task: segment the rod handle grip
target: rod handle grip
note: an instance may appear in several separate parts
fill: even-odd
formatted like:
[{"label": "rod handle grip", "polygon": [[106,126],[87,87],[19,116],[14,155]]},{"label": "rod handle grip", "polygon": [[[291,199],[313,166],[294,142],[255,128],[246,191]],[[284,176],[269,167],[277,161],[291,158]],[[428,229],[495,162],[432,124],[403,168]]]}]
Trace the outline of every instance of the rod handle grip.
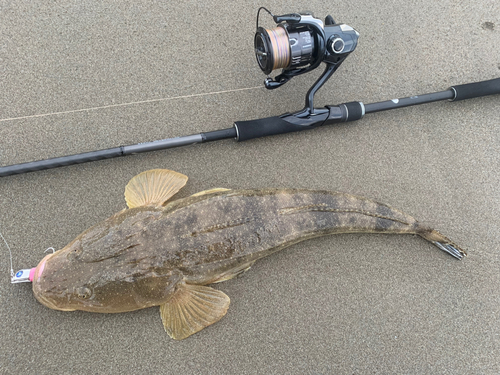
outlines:
[{"label": "rod handle grip", "polygon": [[237,121],[234,123],[237,133],[237,141],[244,141],[256,138],[304,130],[308,130],[308,126],[297,125],[291,124],[283,119],[279,116],[270,117],[245,121]]},{"label": "rod handle grip", "polygon": [[479,97],[485,96],[489,95],[500,94],[500,77],[495,79],[478,82],[459,85],[450,87],[455,92],[455,96],[451,101],[456,101]]},{"label": "rod handle grip", "polygon": [[243,141],[268,136],[313,129],[324,124],[329,112],[325,112],[321,115],[312,117],[302,118],[287,114],[280,116],[276,116],[259,119],[244,121],[238,121],[234,123],[237,134],[237,141]]},{"label": "rod handle grip", "polygon": [[237,135],[237,141],[245,141],[251,139],[267,136],[313,129],[320,126],[341,122],[355,121],[361,119],[365,113],[365,108],[363,102],[350,102],[335,106],[327,106],[324,108],[316,108],[316,113],[308,116],[301,117],[300,114],[284,114],[284,115],[245,121],[238,121],[234,123]]}]

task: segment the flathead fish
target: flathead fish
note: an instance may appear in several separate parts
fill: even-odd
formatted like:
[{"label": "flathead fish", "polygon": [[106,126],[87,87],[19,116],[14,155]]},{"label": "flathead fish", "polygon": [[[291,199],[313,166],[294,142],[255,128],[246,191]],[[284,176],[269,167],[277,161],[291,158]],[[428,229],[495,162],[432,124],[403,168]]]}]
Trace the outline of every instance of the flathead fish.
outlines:
[{"label": "flathead fish", "polygon": [[466,253],[450,240],[435,230],[421,224],[409,215],[383,204],[364,198],[338,192],[291,189],[240,190],[216,189],[201,192],[186,198],[169,201],[186,183],[187,177],[177,172],[156,169],[144,172],[134,177],[126,186],[125,196],[128,207],[82,233],[62,249],[45,257],[34,270],[33,291],[36,298],[48,308],[66,311],[80,310],[105,313],[117,313],[158,306],[165,330],[173,339],[183,339],[218,321],[226,314],[230,301],[226,294],[206,285],[228,280],[249,269],[255,261],[303,240],[334,233],[372,233],[417,234],[460,260]]}]

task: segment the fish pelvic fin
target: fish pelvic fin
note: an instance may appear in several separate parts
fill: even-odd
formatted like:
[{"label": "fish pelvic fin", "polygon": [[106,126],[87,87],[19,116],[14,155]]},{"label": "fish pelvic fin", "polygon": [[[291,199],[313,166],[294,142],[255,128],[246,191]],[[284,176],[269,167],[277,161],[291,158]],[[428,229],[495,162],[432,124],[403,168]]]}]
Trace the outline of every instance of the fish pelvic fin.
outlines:
[{"label": "fish pelvic fin", "polygon": [[446,252],[456,258],[461,260],[468,254],[448,238],[436,230],[424,226],[420,226],[416,233],[433,244],[440,249]]},{"label": "fish pelvic fin", "polygon": [[165,303],[160,306],[160,313],[165,330],[173,339],[180,340],[184,339],[212,324],[221,319],[226,313],[230,303],[230,299],[226,294],[210,287],[183,283],[178,286],[174,295]]},{"label": "fish pelvic fin", "polygon": [[163,169],[154,169],[140,173],[131,179],[125,188],[125,199],[129,208],[144,206],[161,206],[174,195],[186,184],[188,177],[180,173],[174,171]]},{"label": "fish pelvic fin", "polygon": [[244,264],[223,274],[218,278],[210,282],[213,283],[218,283],[226,281],[232,279],[241,275],[249,270],[255,262],[256,261],[252,261]]}]

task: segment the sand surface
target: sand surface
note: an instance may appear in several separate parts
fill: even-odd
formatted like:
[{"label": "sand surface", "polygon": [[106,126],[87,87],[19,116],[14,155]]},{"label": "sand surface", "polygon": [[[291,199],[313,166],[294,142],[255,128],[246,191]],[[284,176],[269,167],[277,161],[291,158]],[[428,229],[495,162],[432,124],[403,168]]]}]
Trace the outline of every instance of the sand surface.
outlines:
[{"label": "sand surface", "polygon": [[[221,321],[184,341],[176,342],[164,332],[157,308],[113,315],[53,311],[36,302],[29,284],[10,285],[8,252],[2,244],[0,263],[0,373],[80,374],[499,374],[500,366],[500,95],[453,103],[443,102],[368,115],[358,122],[241,143],[228,140],[26,174],[0,178],[0,230],[13,250],[15,269],[34,267],[50,245],[59,250],[86,228],[124,208],[123,187],[136,173],[153,168],[169,168],[191,177],[179,197],[214,187],[237,188],[289,187],[340,190],[385,202],[442,231],[469,251],[462,263],[415,236],[341,235],[306,241],[256,263],[244,276],[218,285],[232,300],[228,313]],[[322,69],[296,78],[278,90],[268,91],[261,85],[265,77],[254,60],[253,39],[258,2],[188,1],[183,3],[144,1],[123,4],[115,2],[1,2],[0,7],[0,166],[231,127],[234,121],[273,116],[302,108],[305,94]],[[406,2],[375,2],[364,0],[337,3],[312,0],[293,4],[276,0],[264,3],[276,14],[307,10],[322,18],[331,13],[336,21],[351,25],[361,34],[357,49],[317,95],[316,106],[359,100],[367,103],[443,90],[453,85],[500,77],[500,3],[490,0],[460,2],[421,0]]]}]

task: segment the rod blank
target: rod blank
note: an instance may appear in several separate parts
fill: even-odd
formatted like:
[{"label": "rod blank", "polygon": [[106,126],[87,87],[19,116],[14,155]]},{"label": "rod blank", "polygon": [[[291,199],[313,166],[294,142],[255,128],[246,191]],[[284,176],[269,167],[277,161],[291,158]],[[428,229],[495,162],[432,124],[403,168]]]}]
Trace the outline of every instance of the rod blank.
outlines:
[{"label": "rod blank", "polygon": [[450,89],[445,91],[415,96],[373,103],[365,104],[365,113],[372,113],[386,110],[395,109],[416,105],[445,100],[451,100],[454,98],[455,94],[453,90]]},{"label": "rod blank", "polygon": [[31,162],[2,167],[0,169],[0,177],[48,169],[94,161],[123,156],[123,147],[117,147],[103,150],[89,152],[66,156]]},{"label": "rod blank", "polygon": [[236,137],[236,132],[234,128],[230,128],[211,132],[166,139],[132,145],[123,146],[107,149],[53,158],[8,166],[0,167],[0,177],[55,168],[70,165],[107,159],[122,156],[139,153],[159,150],[183,146],[187,145]]}]

